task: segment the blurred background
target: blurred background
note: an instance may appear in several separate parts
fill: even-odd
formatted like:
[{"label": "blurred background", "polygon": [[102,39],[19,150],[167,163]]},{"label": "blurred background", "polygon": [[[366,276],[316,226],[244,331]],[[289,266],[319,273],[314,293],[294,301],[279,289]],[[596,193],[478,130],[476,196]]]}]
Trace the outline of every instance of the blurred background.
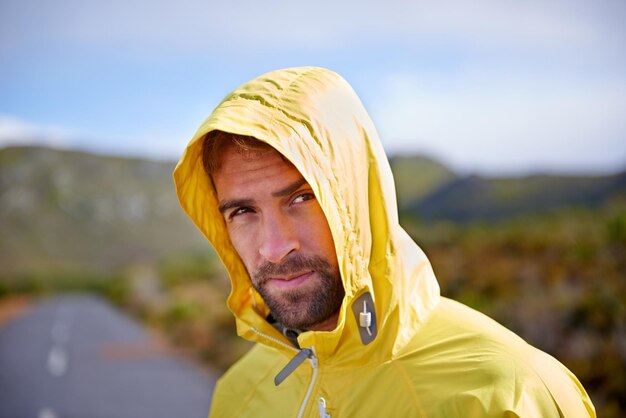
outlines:
[{"label": "blurred background", "polygon": [[430,257],[444,294],[486,313],[560,360],[580,378],[603,418],[626,415],[626,23],[626,3],[620,0],[581,1],[417,2],[258,2],[156,1],[0,0],[0,417],[81,417],[205,416],[215,378],[250,347],[235,336],[234,321],[224,303],[230,284],[212,249],[178,207],[170,172],[196,128],[230,90],[263,72],[290,66],[319,65],[338,71],[355,87],[377,127],[395,173],[402,224]]}]

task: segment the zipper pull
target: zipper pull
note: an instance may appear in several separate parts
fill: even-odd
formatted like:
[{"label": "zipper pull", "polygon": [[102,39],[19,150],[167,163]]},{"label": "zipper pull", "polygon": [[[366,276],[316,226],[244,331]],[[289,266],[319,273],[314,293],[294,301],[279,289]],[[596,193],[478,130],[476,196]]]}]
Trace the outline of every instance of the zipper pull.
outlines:
[{"label": "zipper pull", "polygon": [[318,400],[318,405],[320,418],[331,418],[330,415],[326,413],[326,401],[324,397],[320,397]]},{"label": "zipper pull", "polygon": [[276,386],[283,382],[288,376],[308,358],[314,358],[314,353],[312,349],[308,348],[304,348],[299,351],[274,378],[274,382]]}]

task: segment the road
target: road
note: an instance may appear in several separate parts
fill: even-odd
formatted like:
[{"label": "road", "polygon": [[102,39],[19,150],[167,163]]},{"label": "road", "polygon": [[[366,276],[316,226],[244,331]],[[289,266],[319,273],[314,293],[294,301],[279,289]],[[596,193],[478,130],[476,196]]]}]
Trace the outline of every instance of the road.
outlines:
[{"label": "road", "polygon": [[27,313],[0,327],[0,418],[206,418],[215,381],[213,377],[190,362],[177,356],[149,336],[141,326],[102,300],[92,296],[59,296],[45,300]]}]

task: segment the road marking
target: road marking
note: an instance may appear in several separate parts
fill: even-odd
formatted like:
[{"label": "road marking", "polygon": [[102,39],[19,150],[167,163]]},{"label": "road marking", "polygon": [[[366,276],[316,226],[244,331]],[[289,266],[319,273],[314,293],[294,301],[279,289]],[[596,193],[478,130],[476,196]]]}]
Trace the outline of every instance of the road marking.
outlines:
[{"label": "road marking", "polygon": [[51,408],[41,408],[38,414],[38,418],[58,418],[58,417]]},{"label": "road marking", "polygon": [[47,368],[50,374],[56,377],[61,377],[66,373],[68,364],[68,356],[66,351],[62,348],[57,346],[53,346],[50,351],[48,357],[47,364]]},{"label": "road marking", "polygon": [[[60,377],[66,374],[69,360],[67,351],[62,347],[69,342],[72,317],[72,310],[65,307],[60,307],[56,313],[56,319],[51,328],[51,336],[53,344],[48,356],[47,363],[48,372],[55,377]],[[50,411],[47,408],[41,410],[46,413]]]}]

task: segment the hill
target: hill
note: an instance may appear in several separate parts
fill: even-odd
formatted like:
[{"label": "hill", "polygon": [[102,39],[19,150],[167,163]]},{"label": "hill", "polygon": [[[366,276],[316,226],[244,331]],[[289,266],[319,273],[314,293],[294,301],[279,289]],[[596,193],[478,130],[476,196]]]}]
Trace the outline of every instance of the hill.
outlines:
[{"label": "hill", "polygon": [[[210,250],[204,239],[178,206],[171,174],[175,163],[106,156],[40,147],[10,147],[0,150],[0,276],[58,271],[108,271],[139,262],[154,263],[166,256],[175,257],[179,254],[206,254]],[[437,161],[422,156],[391,158],[400,206],[407,217],[428,220],[445,220],[467,222],[478,220],[496,220],[568,206],[598,206],[612,196],[626,192],[626,173],[599,177],[535,176],[516,178],[459,177],[453,171]]]},{"label": "hill", "polygon": [[140,260],[151,262],[164,255],[207,247],[200,234],[179,208],[171,175],[175,163],[159,162],[127,158],[102,156],[73,151],[64,151],[40,147],[10,147],[0,150],[0,276],[59,270],[101,270],[115,268]]},{"label": "hill", "polygon": [[413,202],[420,201],[441,187],[457,178],[456,174],[449,168],[434,159],[422,156],[396,156],[389,159],[396,184],[396,189],[398,204],[401,209],[405,208]]},{"label": "hill", "polygon": [[477,176],[471,176],[455,179],[424,198],[414,200],[408,207],[408,212],[423,220],[445,220],[458,222],[489,221],[502,220],[517,216],[543,212],[568,207],[598,207],[613,197],[626,194],[626,171],[614,175],[598,176],[577,176],[535,175],[524,177],[498,178],[488,178]]}]

